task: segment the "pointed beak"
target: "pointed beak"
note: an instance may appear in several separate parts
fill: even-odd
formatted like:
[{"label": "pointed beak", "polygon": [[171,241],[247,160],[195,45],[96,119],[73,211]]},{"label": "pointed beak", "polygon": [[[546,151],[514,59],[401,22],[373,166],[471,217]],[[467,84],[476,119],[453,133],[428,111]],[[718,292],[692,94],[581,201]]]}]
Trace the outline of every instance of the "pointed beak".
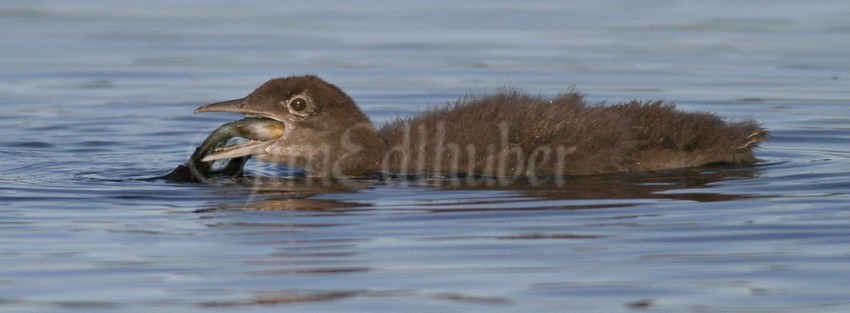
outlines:
[{"label": "pointed beak", "polygon": [[237,99],[219,102],[206,105],[197,108],[194,112],[195,114],[205,112],[229,112],[251,114],[250,110],[246,110],[247,104],[247,98],[240,98],[242,99]]}]

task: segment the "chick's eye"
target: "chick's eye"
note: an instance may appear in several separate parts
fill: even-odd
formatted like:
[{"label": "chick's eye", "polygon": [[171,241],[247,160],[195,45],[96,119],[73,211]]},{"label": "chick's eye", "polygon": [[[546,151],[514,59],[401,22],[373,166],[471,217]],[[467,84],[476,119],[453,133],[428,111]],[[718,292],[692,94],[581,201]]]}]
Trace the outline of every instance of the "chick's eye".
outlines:
[{"label": "chick's eye", "polygon": [[297,111],[302,111],[307,108],[308,103],[305,99],[301,98],[295,98],[291,100],[290,99],[289,105],[292,110]]}]

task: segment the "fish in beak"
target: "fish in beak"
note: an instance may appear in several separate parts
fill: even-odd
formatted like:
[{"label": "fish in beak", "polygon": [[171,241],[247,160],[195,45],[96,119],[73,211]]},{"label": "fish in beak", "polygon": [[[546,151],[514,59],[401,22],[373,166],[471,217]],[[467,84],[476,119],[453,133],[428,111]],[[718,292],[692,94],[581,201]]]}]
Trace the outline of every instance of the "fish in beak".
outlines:
[{"label": "fish in beak", "polygon": [[[242,98],[205,105],[196,109],[194,113],[209,112],[225,112],[242,113],[258,117],[249,117],[224,124],[211,133],[198,150],[206,153],[200,160],[204,162],[212,162],[217,160],[238,158],[244,156],[261,155],[267,153],[266,149],[274,144],[285,132],[286,128],[284,123],[264,116],[263,112],[255,112],[245,107],[246,99]],[[247,141],[227,146],[227,142],[233,138],[243,138]]]}]

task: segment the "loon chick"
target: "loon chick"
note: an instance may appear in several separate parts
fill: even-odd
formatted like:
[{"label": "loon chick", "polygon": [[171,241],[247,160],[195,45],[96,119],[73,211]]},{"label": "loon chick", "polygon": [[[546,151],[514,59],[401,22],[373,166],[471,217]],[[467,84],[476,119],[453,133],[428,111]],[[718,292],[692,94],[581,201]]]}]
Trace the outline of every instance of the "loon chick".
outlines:
[{"label": "loon chick", "polygon": [[753,120],[728,122],[711,113],[677,111],[674,104],[657,101],[631,101],[614,105],[587,104],[581,94],[569,92],[549,98],[512,90],[500,91],[491,95],[466,97],[444,107],[430,108],[416,115],[398,118],[377,128],[345,92],[315,75],[271,79],[244,98],[200,106],[195,112],[236,112],[274,120],[284,123],[283,134],[250,149],[229,148],[226,155],[209,154],[204,161],[252,155],[263,161],[280,163],[305,169],[312,177],[349,177],[377,171],[404,174],[472,174],[503,177],[585,175],[658,170],[716,164],[747,164],[757,161],[752,152],[767,136],[768,132]]}]

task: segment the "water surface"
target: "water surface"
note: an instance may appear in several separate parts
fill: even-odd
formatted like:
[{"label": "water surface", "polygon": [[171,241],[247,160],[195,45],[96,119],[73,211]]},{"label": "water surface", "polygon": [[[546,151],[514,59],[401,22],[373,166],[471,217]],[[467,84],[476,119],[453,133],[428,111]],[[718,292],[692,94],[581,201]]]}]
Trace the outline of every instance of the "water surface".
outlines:
[{"label": "water surface", "polygon": [[[816,5],[787,1],[717,1],[701,3],[657,1],[537,2],[327,2],[312,4],[242,1],[237,4],[184,1],[110,2],[5,1],[0,7],[0,254],[0,312],[116,311],[468,312],[650,311],[655,312],[844,312],[850,309],[850,173],[850,3],[823,0]],[[235,116],[226,114],[192,115],[198,104],[241,97],[270,77],[314,73],[346,90],[377,123],[474,93],[510,86],[549,96],[575,87],[593,102],[659,98],[676,101],[682,109],[714,112],[731,119],[756,118],[772,131],[772,139],[756,153],[763,161],[754,166],[709,168],[571,178],[565,184],[457,187],[448,182],[365,182],[329,186],[276,179],[281,168],[250,161],[250,179],[206,185],[142,179],[163,174],[184,161],[209,132]]]}]

